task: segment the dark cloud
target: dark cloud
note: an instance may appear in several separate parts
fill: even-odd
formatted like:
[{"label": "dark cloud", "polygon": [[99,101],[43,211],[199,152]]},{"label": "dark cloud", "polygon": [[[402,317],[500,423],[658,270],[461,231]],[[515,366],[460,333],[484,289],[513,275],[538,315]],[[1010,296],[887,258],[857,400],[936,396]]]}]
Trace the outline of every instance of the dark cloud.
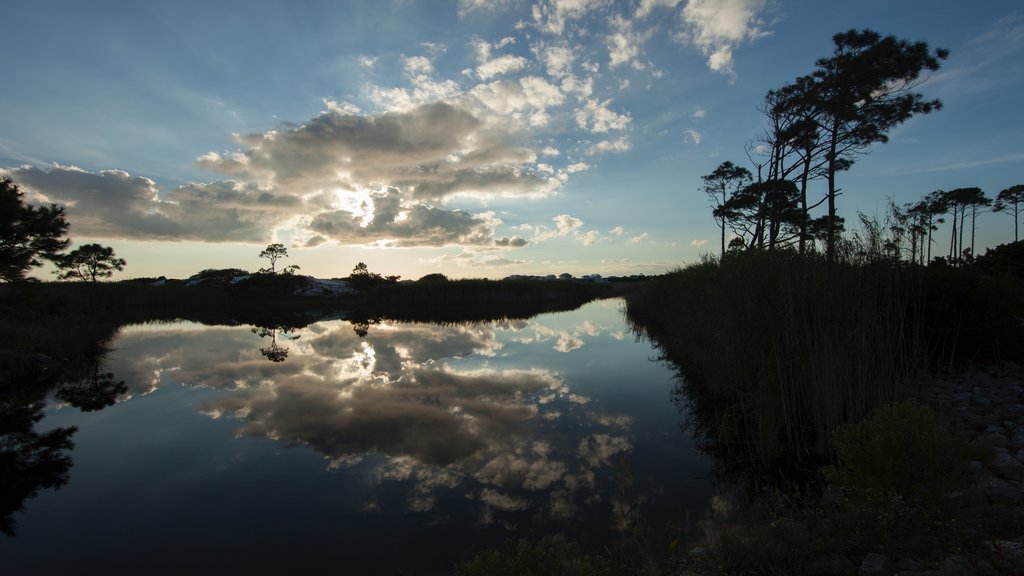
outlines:
[{"label": "dark cloud", "polygon": [[28,166],[3,171],[27,190],[47,201],[64,205],[73,235],[116,238],[262,242],[268,239],[275,224],[297,213],[301,208],[301,200],[250,184],[228,181],[219,181],[203,184],[192,184],[174,189],[161,199],[156,184],[148,178],[133,176],[121,170],[107,170],[95,173],[73,167],[57,166],[47,169]]}]

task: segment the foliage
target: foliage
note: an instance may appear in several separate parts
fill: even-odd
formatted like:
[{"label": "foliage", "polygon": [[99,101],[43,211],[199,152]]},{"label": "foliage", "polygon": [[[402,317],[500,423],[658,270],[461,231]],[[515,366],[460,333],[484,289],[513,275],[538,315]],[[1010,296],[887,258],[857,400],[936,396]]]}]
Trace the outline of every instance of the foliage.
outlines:
[{"label": "foliage", "polygon": [[752,177],[750,171],[745,168],[734,165],[730,160],[719,165],[713,172],[702,177],[703,184],[702,188],[712,205],[717,223],[720,229],[721,255],[725,254],[725,242],[726,228],[730,221],[724,213],[719,213],[736,194],[750,184]]},{"label": "foliage", "polygon": [[127,262],[123,259],[116,257],[113,248],[93,243],[84,245],[64,255],[55,258],[54,262],[57,268],[54,273],[62,280],[74,280],[96,282],[98,278],[111,277],[114,271],[122,271]]},{"label": "foliage", "polygon": [[396,283],[400,278],[400,276],[383,276],[380,274],[370,272],[367,265],[360,261],[354,268],[351,275],[346,280],[358,288],[366,288],[378,286],[390,283]]},{"label": "foliage", "polygon": [[913,501],[933,501],[941,495],[960,486],[959,466],[969,455],[967,442],[940,424],[929,407],[913,401],[904,401],[882,407],[865,420],[841,426],[834,432],[834,443],[839,464],[825,468],[826,479],[842,487],[877,495],[894,496]]},{"label": "foliage", "polygon": [[[940,100],[927,100],[915,89],[921,84],[920,73],[937,70],[949,52],[942,49],[931,52],[925,42],[909,42],[868,30],[850,30],[833,36],[833,51],[831,56],[817,60],[815,70],[767,94],[761,109],[767,119],[765,133],[759,146],[748,145],[748,151],[766,155],[767,159],[758,164],[757,184],[791,182],[795,189],[770,202],[785,208],[786,214],[779,214],[765,205],[765,188],[757,190],[761,200],[746,207],[757,215],[757,223],[770,214],[779,227],[774,234],[783,233],[783,247],[788,235],[793,235],[802,254],[815,239],[811,230],[822,232],[828,260],[834,260],[841,232],[836,203],[840,190],[837,184],[838,173],[851,167],[858,156],[867,152],[873,144],[886,142],[888,131],[917,114],[926,114],[941,108]],[[813,179],[825,179],[827,188],[824,198],[812,205],[808,199],[808,182]],[[823,220],[812,226],[811,210],[827,201],[827,212]],[[762,247],[763,226],[755,226],[755,241],[745,240],[744,245]],[[768,248],[776,247],[773,234],[768,234]],[[724,214],[716,213],[715,218],[720,221]]]},{"label": "foliage", "polygon": [[446,282],[449,280],[447,276],[441,273],[432,273],[424,276],[417,280],[419,282]]},{"label": "foliage", "polygon": [[41,265],[41,259],[53,259],[68,246],[68,240],[64,239],[68,226],[64,216],[64,208],[55,205],[35,207],[23,204],[23,195],[18,186],[8,176],[0,179],[0,282],[10,282],[22,279],[29,268]]},{"label": "foliage", "polygon": [[1005,211],[1010,211],[1014,219],[1014,242],[1019,241],[1019,231],[1020,207],[1024,202],[1024,184],[1019,184],[1010,187],[999,192],[995,200],[994,211],[1000,212]]},{"label": "foliage", "polygon": [[297,265],[290,265],[279,271],[276,270],[276,262],[280,259],[288,257],[288,253],[287,248],[282,244],[278,243],[274,243],[267,246],[264,250],[259,253],[259,257],[270,260],[270,267],[260,269],[258,273],[267,274],[279,274],[289,275],[293,274],[301,268]]}]

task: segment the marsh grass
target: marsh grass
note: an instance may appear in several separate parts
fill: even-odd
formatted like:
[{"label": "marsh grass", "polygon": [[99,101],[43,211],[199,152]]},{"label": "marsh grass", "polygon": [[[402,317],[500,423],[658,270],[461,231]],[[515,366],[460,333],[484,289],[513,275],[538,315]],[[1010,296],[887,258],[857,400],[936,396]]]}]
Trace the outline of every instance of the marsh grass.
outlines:
[{"label": "marsh grass", "polygon": [[692,424],[699,440],[732,466],[754,471],[762,476],[812,471],[831,457],[831,433],[837,426],[864,418],[877,407],[902,397],[927,362],[927,339],[920,329],[923,295],[917,279],[885,264],[846,262],[830,264],[818,258],[777,252],[730,255],[720,262],[711,259],[674,272],[627,299],[627,314],[638,334],[649,335],[681,370],[682,379],[677,398],[695,414]]}]

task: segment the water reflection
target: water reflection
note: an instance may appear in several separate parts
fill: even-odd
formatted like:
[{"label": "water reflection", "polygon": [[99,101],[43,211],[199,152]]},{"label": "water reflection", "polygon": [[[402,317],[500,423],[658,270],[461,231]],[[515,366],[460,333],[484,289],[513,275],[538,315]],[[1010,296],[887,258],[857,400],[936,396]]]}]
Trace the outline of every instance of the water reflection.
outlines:
[{"label": "water reflection", "polygon": [[[198,406],[210,418],[229,418],[238,422],[237,434],[308,446],[323,455],[331,468],[357,468],[378,482],[411,482],[404,504],[408,510],[423,512],[435,507],[440,492],[458,489],[485,507],[485,520],[499,513],[533,509],[556,519],[570,517],[577,502],[593,496],[596,470],[611,465],[616,454],[631,449],[629,416],[604,412],[589,405],[591,398],[575,392],[558,372],[547,368],[496,368],[485,360],[499,356],[508,342],[550,343],[552,348],[566,353],[583,347],[581,336],[601,334],[591,321],[567,331],[519,320],[441,325],[380,321],[372,326],[341,321],[322,322],[305,327],[301,337],[281,328],[253,328],[251,333],[272,343],[256,350],[275,364],[258,363],[251,343],[235,329],[189,325],[127,332],[120,342],[125,373],[138,375],[139,381],[157,382],[168,375],[179,383],[231,391]],[[187,341],[191,353],[183,355],[173,351]],[[380,510],[387,503],[370,501],[366,510]],[[282,333],[290,336],[288,348],[276,343]],[[478,361],[470,367],[464,360],[471,356]]]},{"label": "water reflection", "polygon": [[114,379],[113,373],[104,371],[104,363],[108,350],[103,342],[88,342],[84,351],[80,350],[71,359],[58,362],[41,355],[18,359],[26,354],[3,350],[5,368],[3,385],[0,389],[0,532],[11,537],[16,535],[15,513],[25,510],[27,501],[45,489],[59,489],[68,483],[73,462],[70,453],[74,446],[72,438],[77,431],[75,426],[58,427],[45,431],[36,430],[38,424],[43,418],[48,396],[52,391],[55,398],[84,412],[96,411],[112,405],[127,391],[126,383]]},{"label": "water reflection", "polygon": [[[259,568],[270,558],[295,557],[314,570],[344,555],[348,566],[358,573],[445,573],[474,549],[498,545],[509,536],[530,538],[557,531],[602,547],[624,526],[622,513],[640,506],[662,513],[657,525],[702,515],[707,490],[706,471],[678,429],[678,415],[669,401],[672,374],[649,360],[652,349],[625,336],[617,303],[595,303],[576,312],[494,322],[433,324],[389,321],[323,321],[296,327],[277,324],[210,326],[188,322],[135,325],[122,328],[106,364],[89,365],[73,382],[75,391],[95,391],[94,406],[113,404],[97,414],[70,409],[70,396],[50,406],[50,426],[79,426],[73,480],[59,495],[44,492],[24,516],[22,546],[0,550],[26,560],[55,545],[128,563],[124,549],[146,558],[175,549],[166,571],[186,571],[186,558],[231,560]],[[99,534],[127,526],[148,526],[145,539],[126,533],[123,549],[80,534]],[[615,485],[625,462],[635,470],[636,498],[626,500]],[[246,554],[231,554],[184,541],[181,534],[199,535]],[[392,558],[395,537],[408,544],[408,554]],[[276,543],[249,556],[254,538]],[[74,568],[54,558],[47,566]]]}]

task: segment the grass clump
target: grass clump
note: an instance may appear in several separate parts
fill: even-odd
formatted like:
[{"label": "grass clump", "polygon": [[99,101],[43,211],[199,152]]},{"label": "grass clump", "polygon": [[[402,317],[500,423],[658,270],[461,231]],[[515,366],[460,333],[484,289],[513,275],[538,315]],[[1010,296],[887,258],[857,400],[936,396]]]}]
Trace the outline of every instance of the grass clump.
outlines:
[{"label": "grass clump", "polygon": [[913,401],[904,401],[880,408],[868,419],[839,427],[833,435],[838,464],[824,468],[825,479],[841,487],[890,498],[896,497],[919,503],[934,503],[942,495],[963,486],[960,466],[971,455],[968,443],[938,422],[933,412],[929,407]]},{"label": "grass clump", "polygon": [[753,252],[730,255],[720,261],[711,259],[675,272],[627,297],[627,314],[638,333],[651,337],[682,374],[677,399],[692,412],[695,435],[725,463],[757,474],[778,476],[777,470],[812,472],[832,455],[830,434],[838,426],[864,418],[876,408],[897,399],[926,362],[926,344],[917,323],[921,310],[920,284],[890,266],[849,262],[829,264],[820,258],[785,252]]}]

